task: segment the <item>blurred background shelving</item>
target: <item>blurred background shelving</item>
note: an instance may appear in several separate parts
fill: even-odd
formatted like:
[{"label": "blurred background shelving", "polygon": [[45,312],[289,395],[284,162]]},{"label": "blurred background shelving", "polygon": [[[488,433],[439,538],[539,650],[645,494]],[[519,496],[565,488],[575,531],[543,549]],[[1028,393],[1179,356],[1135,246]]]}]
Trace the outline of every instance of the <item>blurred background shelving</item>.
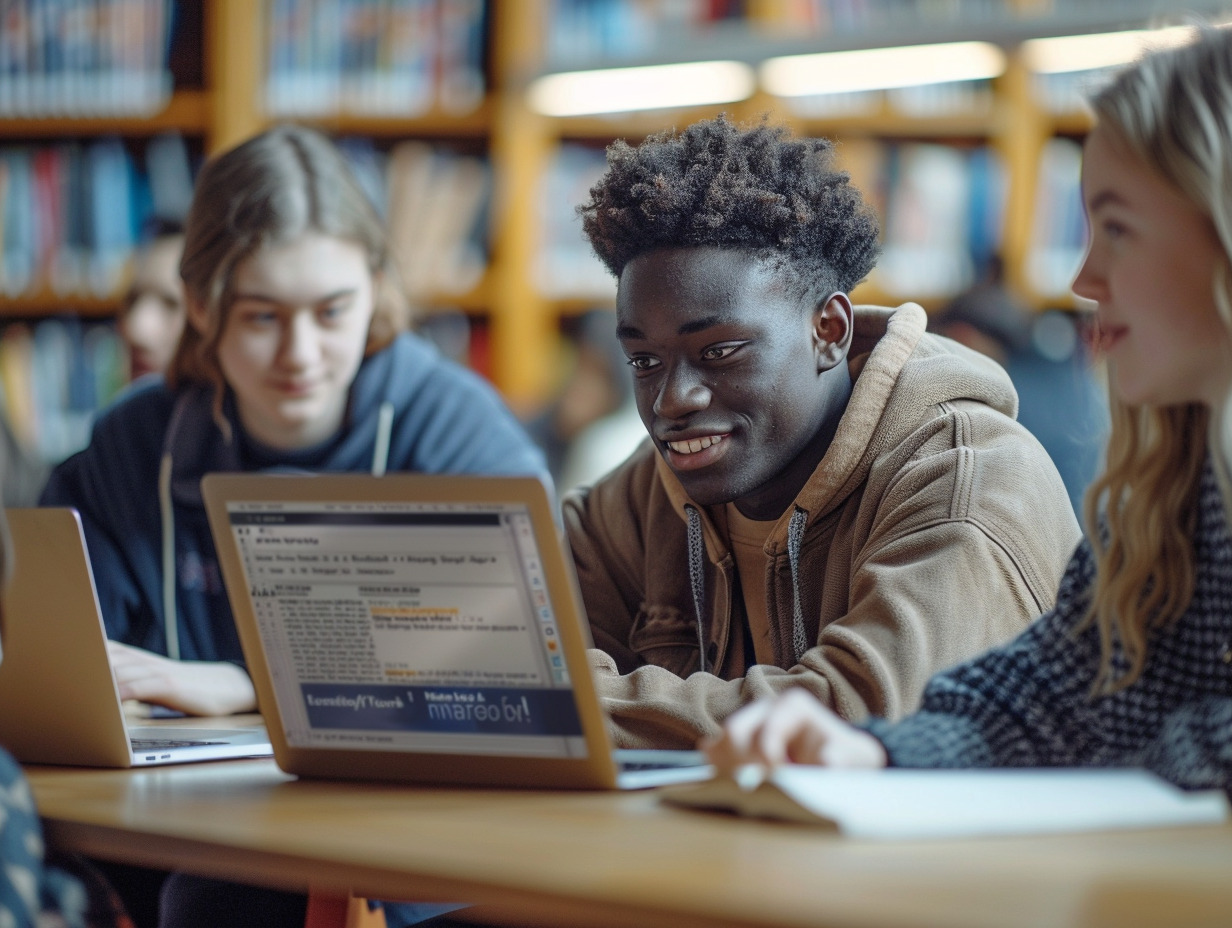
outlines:
[{"label": "blurred background shelving", "polygon": [[[43,338],[73,364],[101,365],[94,387],[58,386],[57,402],[99,403],[124,379],[102,345],[119,303],[125,268],[151,214],[182,210],[201,160],[282,119],[313,124],[338,138],[385,217],[421,325],[449,350],[490,378],[520,414],[533,415],[556,391],[573,327],[587,310],[612,305],[616,285],[588,251],[574,209],[603,169],[605,146],[614,138],[636,139],[724,111],[741,120],[769,119],[838,140],[840,157],[882,215],[886,257],[856,299],[896,303],[913,298],[932,310],[974,282],[993,257],[1004,267],[1008,285],[1034,308],[1073,307],[1067,283],[1081,256],[1083,228],[1077,197],[1077,153],[1089,120],[1076,102],[1099,70],[1046,75],[1033,70],[1023,49],[1032,38],[1133,28],[1177,20],[1178,4],[1141,0],[291,0],[7,0],[0,9],[0,313],[6,322],[0,367],[9,408],[40,388],[19,383],[35,363],[14,361]],[[527,88],[544,73],[730,58],[753,67],[781,55],[967,40],[990,42],[1005,52],[1005,68],[994,78],[930,86],[799,97],[774,96],[761,85],[729,104],[552,117],[532,108]],[[42,402],[36,415],[15,415],[17,424],[37,431]],[[1219,5],[1198,2],[1184,7],[1215,14]],[[56,455],[73,443],[68,438],[43,452]]]}]

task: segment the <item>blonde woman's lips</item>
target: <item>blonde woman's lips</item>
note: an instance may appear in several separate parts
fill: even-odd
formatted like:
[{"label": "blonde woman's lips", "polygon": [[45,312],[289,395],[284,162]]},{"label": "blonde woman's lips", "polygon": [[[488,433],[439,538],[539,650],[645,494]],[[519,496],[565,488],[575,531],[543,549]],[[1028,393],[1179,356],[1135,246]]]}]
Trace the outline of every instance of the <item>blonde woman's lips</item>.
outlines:
[{"label": "blonde woman's lips", "polygon": [[1099,329],[1097,346],[1099,351],[1106,354],[1122,341],[1129,329],[1125,326],[1101,325]]}]

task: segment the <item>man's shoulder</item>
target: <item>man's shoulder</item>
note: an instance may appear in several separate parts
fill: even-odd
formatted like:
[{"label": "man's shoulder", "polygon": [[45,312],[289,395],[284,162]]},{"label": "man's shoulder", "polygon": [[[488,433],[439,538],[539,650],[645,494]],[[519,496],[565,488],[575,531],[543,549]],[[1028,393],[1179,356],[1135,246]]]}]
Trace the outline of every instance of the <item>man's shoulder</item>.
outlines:
[{"label": "man's shoulder", "polygon": [[887,446],[880,456],[884,463],[896,458],[900,469],[923,468],[940,471],[969,468],[980,471],[983,485],[970,487],[972,491],[987,490],[998,492],[998,482],[1029,483],[1038,476],[1059,476],[1047,452],[1031,432],[1005,412],[979,399],[958,397],[938,402],[927,414],[919,417],[914,428],[903,434],[896,446]]},{"label": "man's shoulder", "polygon": [[1067,492],[1056,466],[1038,440],[1017,421],[985,403],[974,400],[954,400],[939,405],[936,416],[905,439],[903,446],[882,456],[870,475],[870,484],[879,484],[887,501],[896,500],[898,505],[883,506],[883,511],[914,512],[921,521],[933,521],[940,513],[942,521],[971,523],[986,533],[1016,547],[1027,537],[1051,550],[1069,553],[1081,534]]}]

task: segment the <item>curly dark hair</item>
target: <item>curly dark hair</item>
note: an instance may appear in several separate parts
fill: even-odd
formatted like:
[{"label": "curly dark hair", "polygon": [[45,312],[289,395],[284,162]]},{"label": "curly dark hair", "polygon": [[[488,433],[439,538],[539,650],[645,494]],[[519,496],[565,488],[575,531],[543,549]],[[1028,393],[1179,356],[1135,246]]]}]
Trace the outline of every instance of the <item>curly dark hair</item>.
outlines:
[{"label": "curly dark hair", "polygon": [[817,297],[851,289],[871,271],[879,254],[877,219],[847,175],[834,167],[834,145],[827,139],[791,138],[787,128],[762,123],[749,127],[738,126],[723,115],[695,124],[678,133],[672,129],[652,136],[634,148],[619,139],[607,149],[608,172],[590,189],[591,200],[578,208],[585,232],[598,256],[618,279],[629,260],[658,248],[711,246],[753,250],[782,270],[803,295]]}]

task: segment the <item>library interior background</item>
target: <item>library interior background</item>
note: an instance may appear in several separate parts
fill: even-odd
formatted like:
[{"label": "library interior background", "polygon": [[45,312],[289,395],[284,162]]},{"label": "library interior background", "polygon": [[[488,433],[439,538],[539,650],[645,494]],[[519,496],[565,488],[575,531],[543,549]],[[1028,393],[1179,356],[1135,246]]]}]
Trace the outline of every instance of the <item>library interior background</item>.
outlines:
[{"label": "library interior background", "polygon": [[[0,378],[9,440],[35,460],[52,465],[86,443],[92,419],[138,372],[117,327],[141,259],[156,231],[182,223],[202,161],[273,124],[293,122],[319,127],[337,141],[387,225],[393,254],[414,309],[408,324],[493,383],[546,449],[562,491],[615,464],[640,437],[614,329],[615,282],[589,250],[575,209],[605,168],[605,147],[726,113],[741,124],[766,118],[793,133],[835,139],[840,161],[880,216],[884,251],[875,272],[852,294],[855,302],[920,303],[939,324],[1005,363],[1017,382],[1086,390],[1097,423],[1101,372],[1087,348],[1084,308],[1068,288],[1085,246],[1078,178],[1082,138],[1091,125],[1084,96],[1144,47],[1180,40],[1196,16],[1220,23],[1231,4],[1150,0],[71,0],[6,0],[0,9]],[[570,446],[603,427],[600,459],[578,462]],[[33,502],[6,485],[5,503]]]}]

